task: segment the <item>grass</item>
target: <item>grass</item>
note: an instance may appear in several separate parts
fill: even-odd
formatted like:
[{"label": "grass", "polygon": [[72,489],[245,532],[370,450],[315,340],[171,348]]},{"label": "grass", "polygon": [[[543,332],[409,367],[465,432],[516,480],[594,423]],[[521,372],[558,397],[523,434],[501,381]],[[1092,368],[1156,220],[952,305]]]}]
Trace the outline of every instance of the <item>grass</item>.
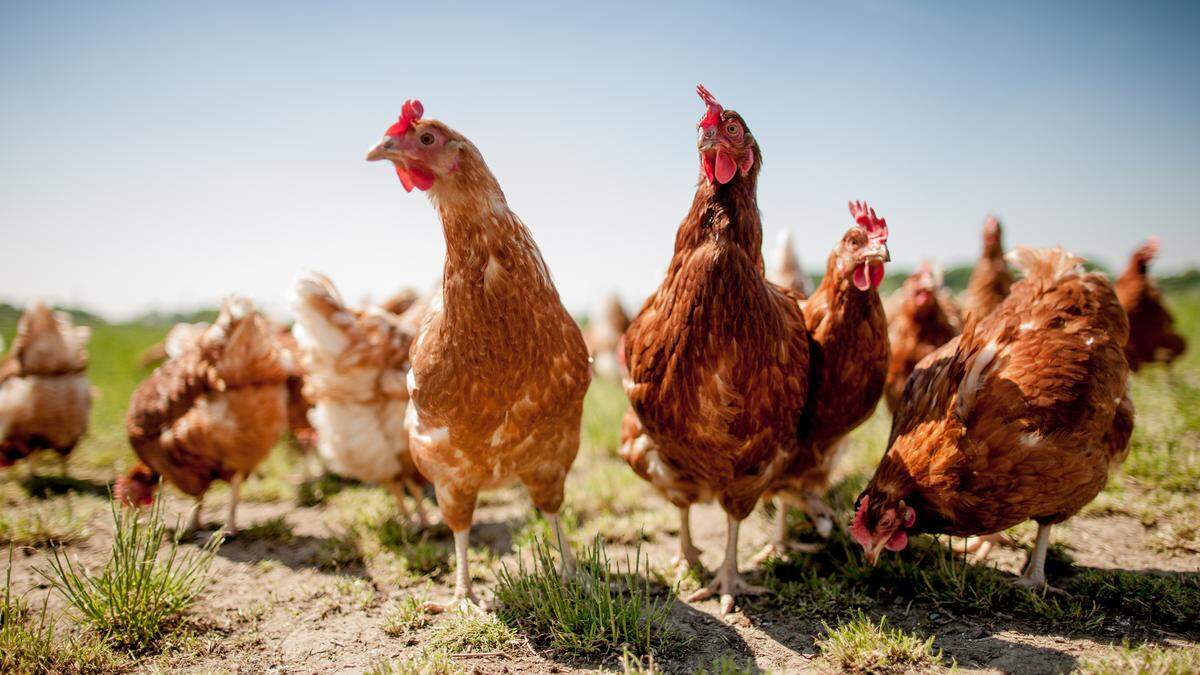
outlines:
[{"label": "grass", "polygon": [[135,654],[147,651],[161,638],[177,626],[182,614],[196,599],[207,583],[207,573],[216,550],[223,540],[219,532],[202,547],[181,552],[179,540],[172,538],[164,545],[166,534],[160,499],[144,514],[112,505],[114,536],[110,557],[104,567],[96,575],[73,562],[70,554],[60,547],[53,547],[48,558],[49,568],[37,570],[51,587],[67,601],[79,618],[108,644]]},{"label": "grass", "polygon": [[499,572],[496,590],[497,614],[502,620],[565,656],[590,659],[617,657],[628,651],[637,656],[669,654],[682,648],[686,641],[669,620],[672,599],[656,593],[638,549],[632,562],[613,564],[599,541],[578,551],[578,572],[566,581],[561,577],[548,545],[542,539],[531,548],[532,560],[528,569],[522,556],[515,571],[505,567]]},{"label": "grass", "polygon": [[865,673],[899,673],[914,670],[928,670],[942,664],[941,652],[933,647],[934,640],[932,636],[924,639],[907,633],[897,628],[887,628],[886,617],[876,622],[860,612],[834,629],[824,624],[826,634],[816,641],[823,659],[842,672]]},{"label": "grass", "polygon": [[450,547],[443,541],[433,539],[438,531],[434,529],[418,532],[412,525],[399,519],[394,499],[384,491],[375,488],[351,487],[337,493],[328,500],[328,521],[336,534],[319,550],[320,564],[328,568],[336,569],[359,562],[377,571],[391,583],[410,586],[428,579],[442,578],[450,569]]},{"label": "grass", "polygon": [[99,500],[95,497],[75,495],[67,495],[61,497],[6,506],[0,513],[0,544],[13,544],[19,546],[41,547],[53,544],[68,544],[85,539],[89,533],[88,524],[99,509]]},{"label": "grass", "polygon": [[0,601],[0,673],[93,673],[117,671],[120,667],[120,659],[94,641],[57,632],[55,622],[48,614],[44,603],[38,611],[31,610],[21,598],[14,595],[12,588],[12,545],[8,551],[8,560],[3,597]]},{"label": "grass", "polygon": [[407,595],[399,601],[391,605],[385,614],[382,626],[383,632],[390,637],[400,637],[427,626],[430,620],[429,615],[422,607],[422,599],[415,595]]},{"label": "grass", "polygon": [[470,610],[453,612],[441,619],[426,634],[427,649],[433,653],[459,654],[503,651],[511,646],[517,639],[517,635],[511,627],[492,614]]},{"label": "grass", "polygon": [[1149,644],[1132,647],[1125,645],[1097,656],[1084,658],[1077,671],[1091,675],[1189,675],[1200,672],[1200,648],[1194,645],[1180,648],[1163,647]]},{"label": "grass", "polygon": [[367,675],[456,675],[465,671],[457,666],[445,651],[435,653],[423,653],[415,658],[407,658],[401,661],[389,661],[385,660],[374,664],[366,671]]},{"label": "grass", "polygon": [[294,540],[295,536],[292,526],[288,523],[284,514],[257,523],[239,530],[237,539],[247,541],[262,541],[281,545],[289,543]]}]

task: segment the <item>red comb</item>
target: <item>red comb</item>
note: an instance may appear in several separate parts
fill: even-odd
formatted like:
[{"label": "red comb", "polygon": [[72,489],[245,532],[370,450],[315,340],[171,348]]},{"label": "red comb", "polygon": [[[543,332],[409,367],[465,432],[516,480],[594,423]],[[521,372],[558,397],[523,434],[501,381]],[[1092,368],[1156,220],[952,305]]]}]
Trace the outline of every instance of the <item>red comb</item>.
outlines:
[{"label": "red comb", "polygon": [[888,236],[888,229],[886,220],[878,217],[873,209],[864,202],[852,201],[848,203],[850,212],[857,224],[867,231],[870,241],[886,243]]},{"label": "red comb", "polygon": [[420,119],[423,115],[423,106],[419,100],[409,99],[403,104],[401,114],[398,121],[389,127],[385,133],[386,136],[401,136],[409,129],[413,122]]},{"label": "red comb", "polygon": [[699,127],[707,128],[718,124],[723,109],[721,105],[717,102],[715,98],[702,84],[698,84],[696,89],[697,93],[707,106],[706,113],[699,123]]}]

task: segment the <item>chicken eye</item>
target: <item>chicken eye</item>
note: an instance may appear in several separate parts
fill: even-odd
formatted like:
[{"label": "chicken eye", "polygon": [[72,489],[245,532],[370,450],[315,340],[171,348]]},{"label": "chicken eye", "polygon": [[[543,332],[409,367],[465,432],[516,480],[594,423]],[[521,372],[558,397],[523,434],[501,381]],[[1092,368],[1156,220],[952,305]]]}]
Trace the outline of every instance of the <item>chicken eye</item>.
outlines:
[{"label": "chicken eye", "polygon": [[730,123],[726,128],[726,132],[731,135],[738,135],[740,132],[740,127],[735,123]]},{"label": "chicken eye", "polygon": [[435,136],[431,133],[427,132],[420,135],[419,140],[422,145],[429,146],[433,144],[435,140]]}]

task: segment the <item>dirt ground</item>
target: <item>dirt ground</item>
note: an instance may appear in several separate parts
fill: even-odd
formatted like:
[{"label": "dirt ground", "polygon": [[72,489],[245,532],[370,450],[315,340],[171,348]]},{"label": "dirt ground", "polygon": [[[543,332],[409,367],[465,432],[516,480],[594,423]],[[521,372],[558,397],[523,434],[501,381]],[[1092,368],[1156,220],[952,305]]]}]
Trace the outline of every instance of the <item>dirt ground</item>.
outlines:
[{"label": "dirt ground", "polygon": [[[322,569],[320,550],[333,534],[326,508],[244,503],[239,520],[248,525],[281,517],[291,526],[292,538],[285,543],[233,537],[222,546],[212,569],[212,585],[187,619],[198,629],[195,641],[175,657],[168,653],[145,661],[139,670],[319,673],[364,671],[386,660],[403,662],[422,653],[422,635],[436,624],[394,639],[381,629],[389,602],[415,592],[434,599],[450,596],[450,574],[416,588],[391,587],[375,579],[359,562],[338,570]],[[1190,637],[1113,622],[1090,634],[1059,633],[1001,616],[986,620],[958,617],[943,609],[918,603],[881,608],[896,626],[936,637],[935,644],[964,671],[1043,673],[1073,671],[1082,659],[1128,639],[1186,645]],[[764,599],[739,603],[741,610],[728,621],[720,619],[716,601],[689,604],[676,600],[672,616],[685,633],[694,636],[686,653],[658,666],[671,670],[691,670],[729,652],[749,658],[761,670],[780,672],[816,672],[830,669],[819,660],[813,638],[822,632],[821,621],[796,620]],[[1078,566],[1169,574],[1200,572],[1200,554],[1178,551],[1155,553],[1146,527],[1128,516],[1080,517],[1055,532]],[[469,672],[587,673],[599,667],[620,668],[618,663],[579,665],[527,644],[518,644],[500,655],[454,657],[451,662]],[[472,547],[485,548],[510,565],[516,557],[510,532],[527,520],[524,497],[518,490],[508,490],[501,501],[480,507],[472,534]],[[694,509],[694,536],[709,570],[718,565],[724,536],[724,515],[712,504]],[[90,537],[69,547],[69,553],[90,568],[104,563],[111,535],[106,512],[92,519]],[[41,554],[27,549],[14,563],[13,585],[18,592],[32,591],[34,603],[46,587],[33,568],[41,563]],[[766,541],[768,520],[759,511],[745,525],[740,557],[744,562]],[[642,545],[652,564],[665,567],[675,548],[673,533],[663,532]],[[1002,549],[993,554],[996,565],[1015,574],[1025,560],[1024,552]],[[475,566],[483,597],[490,595],[490,574]],[[206,521],[217,521],[225,516],[220,502],[206,508]],[[189,504],[173,497],[171,508],[183,517]],[[450,549],[449,535],[442,528],[433,541]],[[608,550],[614,559],[633,549],[610,545]],[[49,596],[51,611],[61,608],[57,596]]]}]

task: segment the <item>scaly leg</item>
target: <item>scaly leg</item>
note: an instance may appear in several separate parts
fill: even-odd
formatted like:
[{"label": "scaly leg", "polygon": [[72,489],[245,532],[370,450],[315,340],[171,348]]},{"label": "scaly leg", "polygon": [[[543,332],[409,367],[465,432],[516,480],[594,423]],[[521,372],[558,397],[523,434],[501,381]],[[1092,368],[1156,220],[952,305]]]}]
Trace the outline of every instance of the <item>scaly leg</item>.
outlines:
[{"label": "scaly leg", "polygon": [[758,565],[769,559],[784,556],[788,549],[788,536],[787,513],[790,503],[781,495],[775,500],[776,512],[773,528],[772,539],[749,561],[753,565]]},{"label": "scaly leg", "polygon": [[238,530],[236,520],[237,510],[241,486],[245,477],[242,473],[235,473],[230,480],[231,492],[228,515],[226,521],[226,535],[231,536],[236,535]]},{"label": "scaly leg", "polygon": [[411,513],[405,501],[405,488],[403,482],[389,482],[385,486],[395,499],[396,505],[403,521],[407,524],[411,523],[412,518]]},{"label": "scaly leg", "polygon": [[828,539],[831,535],[835,524],[835,518],[832,510],[819,495],[810,492],[806,498],[804,508],[819,536],[824,539]]},{"label": "scaly leg", "polygon": [[425,612],[437,614],[458,607],[465,609],[480,609],[479,603],[473,592],[468,562],[469,548],[469,528],[454,533],[456,561],[455,591],[451,600],[447,603],[425,602],[422,607]]},{"label": "scaly leg", "polygon": [[561,563],[560,575],[565,579],[574,575],[576,570],[576,559],[562,529],[558,514],[543,514],[550,524],[556,539],[557,545],[560,551]]},{"label": "scaly leg", "polygon": [[690,506],[679,507],[680,523],[680,533],[679,538],[680,548],[679,553],[671,560],[671,565],[681,574],[693,567],[702,567],[700,556],[702,552],[693,543],[690,530]]},{"label": "scaly leg", "polygon": [[1022,576],[1014,582],[1015,586],[1032,589],[1042,589],[1057,593],[1065,592],[1047,584],[1044,569],[1049,543],[1050,530],[1052,526],[1048,524],[1039,524],[1035,549]]},{"label": "scaly leg", "polygon": [[738,573],[737,556],[737,549],[740,525],[740,521],[731,515],[727,515],[727,537],[725,557],[715,578],[709,585],[688,597],[689,602],[700,601],[716,595],[720,595],[722,616],[727,615],[732,611],[735,597],[739,595],[759,595],[769,592],[764,588],[747,584]]}]

